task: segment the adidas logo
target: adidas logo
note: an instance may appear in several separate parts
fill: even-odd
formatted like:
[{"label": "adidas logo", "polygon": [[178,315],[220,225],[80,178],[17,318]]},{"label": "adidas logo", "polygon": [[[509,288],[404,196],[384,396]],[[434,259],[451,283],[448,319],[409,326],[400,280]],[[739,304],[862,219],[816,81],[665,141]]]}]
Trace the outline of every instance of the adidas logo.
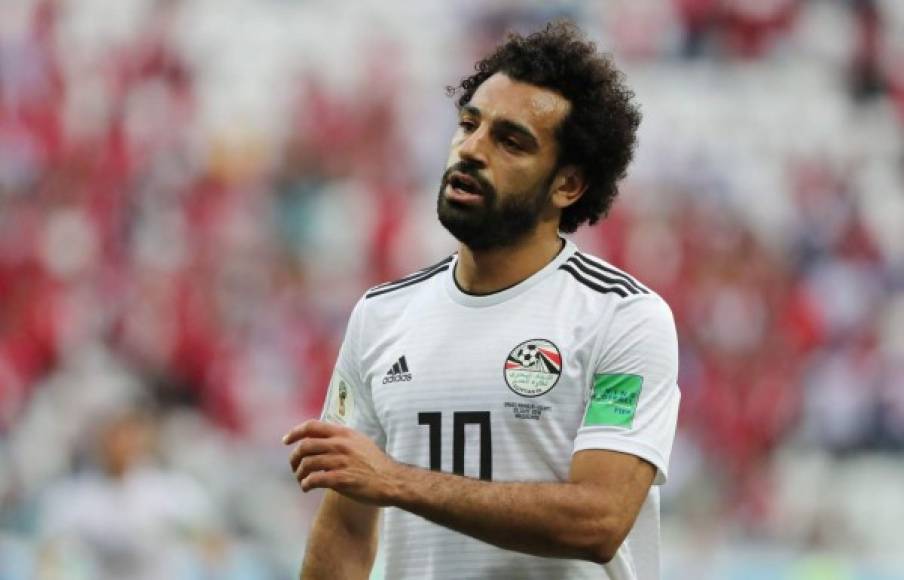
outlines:
[{"label": "adidas logo", "polygon": [[403,355],[398,360],[387,372],[383,380],[383,384],[408,381],[412,380],[412,375],[409,370],[405,356]]}]

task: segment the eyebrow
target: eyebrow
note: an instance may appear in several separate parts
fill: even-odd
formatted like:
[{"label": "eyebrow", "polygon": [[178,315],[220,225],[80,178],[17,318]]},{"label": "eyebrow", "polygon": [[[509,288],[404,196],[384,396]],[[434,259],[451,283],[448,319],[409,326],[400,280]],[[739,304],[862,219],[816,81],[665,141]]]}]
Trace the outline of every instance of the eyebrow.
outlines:
[{"label": "eyebrow", "polygon": [[[525,144],[528,148],[535,149],[539,148],[539,143],[537,138],[529,128],[522,124],[510,119],[502,118],[494,121],[494,129],[517,134],[527,142]],[[460,114],[465,114],[473,116],[479,119],[482,115],[480,109],[472,105],[466,105],[461,108]]]}]

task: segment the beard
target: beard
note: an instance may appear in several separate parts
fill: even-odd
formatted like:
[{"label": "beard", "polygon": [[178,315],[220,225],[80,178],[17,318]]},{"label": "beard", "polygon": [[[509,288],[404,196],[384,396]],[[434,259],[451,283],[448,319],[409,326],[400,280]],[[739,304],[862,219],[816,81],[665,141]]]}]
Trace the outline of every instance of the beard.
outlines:
[{"label": "beard", "polygon": [[[507,194],[500,198],[495,188],[480,175],[475,165],[467,162],[459,162],[446,170],[441,181],[437,204],[437,212],[440,223],[459,241],[472,250],[479,251],[508,247],[516,243],[536,227],[548,201],[548,189],[552,182],[553,175],[534,190]],[[483,204],[468,205],[447,199],[444,193],[449,182],[449,175],[456,171],[471,177],[479,183]]]}]

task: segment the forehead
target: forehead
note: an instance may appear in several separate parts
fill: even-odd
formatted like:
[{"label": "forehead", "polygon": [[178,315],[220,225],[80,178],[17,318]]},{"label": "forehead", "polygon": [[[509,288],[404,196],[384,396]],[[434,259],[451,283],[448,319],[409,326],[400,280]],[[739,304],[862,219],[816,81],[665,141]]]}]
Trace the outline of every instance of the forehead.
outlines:
[{"label": "forehead", "polygon": [[527,83],[514,80],[503,73],[496,73],[483,82],[477,89],[468,104],[479,109],[483,118],[489,120],[504,119],[525,125],[541,138],[553,138],[555,130],[570,110],[570,104],[567,99],[555,91]]}]

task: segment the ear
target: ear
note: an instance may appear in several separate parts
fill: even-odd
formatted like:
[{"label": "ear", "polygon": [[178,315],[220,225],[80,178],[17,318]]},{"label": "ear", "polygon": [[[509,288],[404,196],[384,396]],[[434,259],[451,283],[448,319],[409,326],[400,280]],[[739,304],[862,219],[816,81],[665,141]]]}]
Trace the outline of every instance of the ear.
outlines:
[{"label": "ear", "polygon": [[577,202],[587,189],[588,185],[583,171],[575,165],[567,165],[558,170],[551,186],[550,198],[554,207],[560,209],[564,209]]}]

